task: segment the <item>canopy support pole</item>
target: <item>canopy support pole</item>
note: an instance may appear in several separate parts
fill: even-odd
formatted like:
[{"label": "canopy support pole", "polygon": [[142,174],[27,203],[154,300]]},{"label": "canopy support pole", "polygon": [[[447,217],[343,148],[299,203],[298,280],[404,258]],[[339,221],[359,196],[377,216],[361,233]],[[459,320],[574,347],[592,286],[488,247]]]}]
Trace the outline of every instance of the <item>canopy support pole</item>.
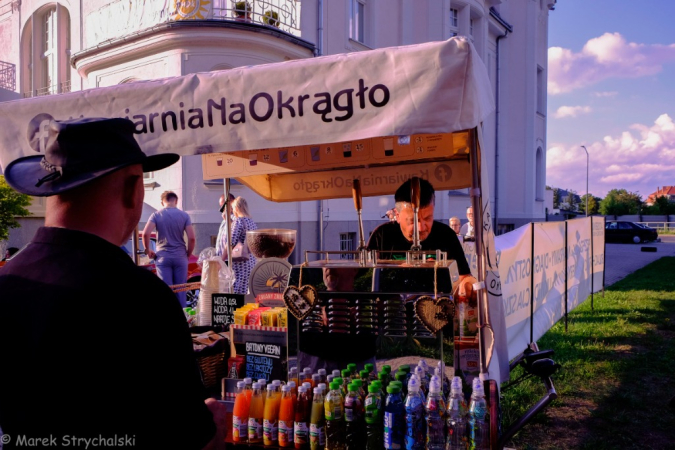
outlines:
[{"label": "canopy support pole", "polygon": [[232,269],[232,249],[231,222],[231,218],[230,191],[230,178],[226,178],[224,181],[224,190],[226,209],[227,236],[227,263],[229,268]]}]

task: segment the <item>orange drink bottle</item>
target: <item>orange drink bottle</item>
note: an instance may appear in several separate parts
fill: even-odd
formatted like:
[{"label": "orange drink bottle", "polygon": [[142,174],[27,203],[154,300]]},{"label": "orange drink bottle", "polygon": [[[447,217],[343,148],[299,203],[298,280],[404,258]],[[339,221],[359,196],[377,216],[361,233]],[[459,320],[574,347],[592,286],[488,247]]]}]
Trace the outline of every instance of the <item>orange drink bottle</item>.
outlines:
[{"label": "orange drink bottle", "polygon": [[247,431],[247,425],[249,413],[249,403],[247,400],[245,392],[245,383],[241,381],[237,383],[237,390],[233,412],[233,442],[246,442],[248,434]]},{"label": "orange drink bottle", "polygon": [[280,406],[280,395],[275,390],[275,384],[267,385],[267,398],[264,405],[263,424],[263,442],[265,446],[270,446],[277,445],[278,439],[278,417]]},{"label": "orange drink bottle", "polygon": [[299,383],[298,370],[299,369],[295,366],[289,370],[288,377],[288,382],[293,381],[296,383],[296,387]]},{"label": "orange drink bottle", "polygon": [[258,443],[262,442],[263,436],[263,422],[264,404],[262,391],[260,383],[254,383],[253,386],[251,402],[248,417],[248,437],[249,443]]},{"label": "orange drink bottle", "polygon": [[245,391],[249,404],[253,393],[252,386],[253,383],[252,378],[244,378],[245,387]]},{"label": "orange drink bottle", "polygon": [[318,374],[313,374],[311,379],[312,387],[313,388],[318,386],[318,384],[322,382],[321,380],[321,376]]},{"label": "orange drink bottle", "polygon": [[278,419],[278,439],[280,447],[291,447],[294,443],[294,430],[295,408],[295,400],[290,386],[286,385],[282,387],[282,396],[280,402],[280,407]]},{"label": "orange drink bottle", "polygon": [[292,396],[297,396],[297,386],[296,382],[292,381],[288,381],[287,386],[289,386],[291,389],[291,393],[294,395]]},{"label": "orange drink bottle", "polygon": [[267,381],[264,379],[260,379],[259,378],[258,383],[260,386],[261,394],[262,392],[263,403],[263,405],[266,399],[266,389]]},{"label": "orange drink bottle", "polygon": [[309,433],[311,406],[311,402],[308,395],[306,387],[302,386],[298,390],[298,396],[295,410],[294,429],[294,445],[295,449],[304,450],[309,450]]},{"label": "orange drink bottle", "polygon": [[317,373],[320,377],[320,383],[326,383],[327,379],[327,374],[326,369],[318,369]]}]

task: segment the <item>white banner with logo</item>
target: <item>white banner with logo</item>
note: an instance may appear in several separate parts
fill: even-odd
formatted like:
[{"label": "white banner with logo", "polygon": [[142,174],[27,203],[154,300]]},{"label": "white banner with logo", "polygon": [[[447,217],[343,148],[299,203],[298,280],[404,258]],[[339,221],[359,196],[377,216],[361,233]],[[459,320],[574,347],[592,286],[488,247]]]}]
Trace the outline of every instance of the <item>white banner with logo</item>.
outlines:
[{"label": "white banner with logo", "polygon": [[484,65],[469,41],[462,36],[446,41],[313,58],[149,81],[137,82],[78,92],[0,103],[0,161],[3,168],[15,158],[43,153],[47,125],[52,118],[62,120],[78,117],[127,117],[135,123],[137,140],[147,155],[170,152],[187,155],[323,144],[387,136],[444,133],[476,128],[494,108],[491,85]]},{"label": "white banner with logo", "polygon": [[[537,341],[556,323],[564,317],[566,297],[568,313],[574,309],[591,294],[591,259],[594,259],[594,293],[603,289],[604,253],[604,218],[596,217],[593,221],[593,258],[591,258],[591,218],[584,218],[567,221],[567,256],[565,252],[565,222],[554,222],[529,224],[495,238],[496,253],[498,262],[509,359],[513,359],[525,349],[530,341],[531,327],[533,340]],[[476,274],[476,261],[475,246],[473,242],[464,242],[463,247],[472,272]],[[490,307],[493,314],[497,308]],[[534,252],[532,245],[534,232]]]}]

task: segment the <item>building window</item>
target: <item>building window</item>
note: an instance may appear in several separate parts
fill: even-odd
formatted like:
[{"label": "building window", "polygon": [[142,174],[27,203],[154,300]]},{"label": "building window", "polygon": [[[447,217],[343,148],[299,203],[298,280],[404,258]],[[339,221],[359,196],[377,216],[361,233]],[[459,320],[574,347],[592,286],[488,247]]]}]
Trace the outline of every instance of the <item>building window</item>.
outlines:
[{"label": "building window", "polygon": [[535,197],[536,201],[544,201],[544,172],[543,151],[541,147],[538,147],[536,152],[535,165]]},{"label": "building window", "polygon": [[69,59],[70,55],[70,23],[69,14],[66,8],[57,3],[47,6],[35,12],[27,22],[22,33],[21,43],[21,53],[23,70],[21,82],[25,97],[70,92],[71,87]]},{"label": "building window", "polygon": [[470,19],[469,22],[469,33],[472,38],[474,35],[474,19]]},{"label": "building window", "polygon": [[[356,232],[348,232],[346,233],[340,233],[340,251],[354,251],[356,246],[355,244],[356,240]],[[341,259],[353,259],[353,255],[349,254],[350,255],[345,255],[341,255]]]},{"label": "building window", "polygon": [[458,26],[458,10],[456,9],[450,9],[450,27],[455,28],[455,30]]},{"label": "building window", "polygon": [[537,66],[537,80],[536,78],[537,86],[537,112],[542,115],[545,115],[546,101],[545,81],[544,70],[541,66]]},{"label": "building window", "polygon": [[350,5],[350,38],[358,42],[365,44],[365,9],[366,5],[365,0],[351,0]]}]

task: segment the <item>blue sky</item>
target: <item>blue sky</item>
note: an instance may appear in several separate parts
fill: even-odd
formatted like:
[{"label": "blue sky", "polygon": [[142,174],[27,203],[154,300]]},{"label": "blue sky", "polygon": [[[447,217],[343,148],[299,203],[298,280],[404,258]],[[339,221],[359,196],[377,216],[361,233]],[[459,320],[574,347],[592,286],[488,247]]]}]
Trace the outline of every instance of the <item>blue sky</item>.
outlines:
[{"label": "blue sky", "polygon": [[675,184],[675,0],[643,0],[639,2],[624,0],[559,0],[554,11],[549,14],[549,77],[547,155],[547,184],[555,187],[570,188],[583,195],[586,189],[586,155],[580,146],[585,145],[591,153],[589,191],[602,198],[611,188],[624,188],[641,194],[644,199],[659,186]]}]

